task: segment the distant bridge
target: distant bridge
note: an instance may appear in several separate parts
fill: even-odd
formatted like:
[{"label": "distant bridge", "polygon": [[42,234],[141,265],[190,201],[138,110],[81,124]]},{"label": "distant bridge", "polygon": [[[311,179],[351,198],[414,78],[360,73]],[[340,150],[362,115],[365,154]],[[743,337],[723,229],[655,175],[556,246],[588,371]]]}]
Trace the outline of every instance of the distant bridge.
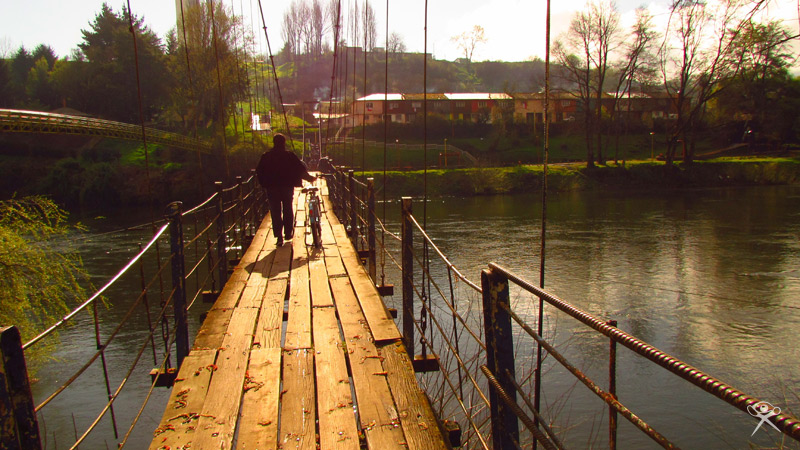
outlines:
[{"label": "distant bridge", "polygon": [[[4,109],[0,109],[0,133],[30,133],[65,134],[104,137],[138,141],[142,141],[142,126],[100,119],[77,116],[33,111]],[[178,134],[151,128],[145,128],[147,141],[153,143],[203,153],[211,153],[211,147],[209,143]]]}]

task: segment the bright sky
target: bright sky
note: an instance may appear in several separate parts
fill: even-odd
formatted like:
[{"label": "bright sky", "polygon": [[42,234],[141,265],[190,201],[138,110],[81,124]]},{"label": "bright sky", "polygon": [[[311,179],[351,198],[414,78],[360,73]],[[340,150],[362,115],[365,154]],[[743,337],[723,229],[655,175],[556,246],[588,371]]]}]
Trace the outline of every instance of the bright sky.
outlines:
[{"label": "bright sky", "polygon": [[[462,56],[450,37],[472,29],[473,25],[482,25],[488,42],[477,47],[472,60],[522,61],[534,56],[544,57],[545,0],[440,0],[429,2],[428,25],[428,50],[438,59],[452,60]],[[28,0],[20,1],[4,0],[0,16],[0,55],[11,53],[22,44],[31,49],[42,43],[50,45],[60,57],[66,56],[82,41],[81,29],[88,29],[104,0]],[[389,0],[389,32],[399,32],[410,51],[423,51],[424,15],[424,0]],[[143,16],[146,24],[163,38],[175,22],[176,10],[173,0],[130,0],[132,10],[139,16]],[[282,15],[292,0],[262,0],[272,50],[276,53],[282,48],[281,29]],[[617,5],[622,14],[622,26],[632,23],[636,6],[646,6],[658,22],[666,21],[669,0],[618,0]],[[585,0],[554,0],[552,4],[552,39],[565,31],[573,14],[584,7]],[[766,14],[771,18],[781,18],[791,33],[798,34],[798,5],[795,0],[771,0]],[[265,53],[257,0],[224,0],[225,4],[239,15],[244,8],[245,22],[249,26],[251,5],[255,14],[254,27],[260,34]],[[378,28],[378,45],[383,47],[386,24],[386,2],[372,0],[372,4],[377,16]],[[124,1],[112,0],[108,2],[115,11],[121,10]],[[342,0],[343,11],[351,2],[360,0]]]}]

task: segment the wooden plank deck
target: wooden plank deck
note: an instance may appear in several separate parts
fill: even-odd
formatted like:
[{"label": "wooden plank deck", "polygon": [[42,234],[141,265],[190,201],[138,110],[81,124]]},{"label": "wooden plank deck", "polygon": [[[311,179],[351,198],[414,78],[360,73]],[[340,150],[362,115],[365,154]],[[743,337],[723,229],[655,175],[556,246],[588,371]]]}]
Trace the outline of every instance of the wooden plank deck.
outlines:
[{"label": "wooden plank deck", "polygon": [[330,207],[324,186],[323,247],[320,251],[305,245],[305,197],[297,190],[295,238],[277,249],[269,215],[262,223],[253,240],[199,330],[190,354],[184,360],[150,449],[354,449],[447,449],[427,398],[418,385],[399,332]]}]

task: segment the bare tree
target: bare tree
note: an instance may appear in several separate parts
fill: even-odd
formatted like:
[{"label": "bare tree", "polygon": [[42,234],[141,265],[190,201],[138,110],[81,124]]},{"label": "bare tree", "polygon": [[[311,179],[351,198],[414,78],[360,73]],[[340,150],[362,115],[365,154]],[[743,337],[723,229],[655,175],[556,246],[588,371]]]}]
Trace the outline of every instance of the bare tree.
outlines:
[{"label": "bare tree", "polygon": [[402,53],[406,52],[407,48],[402,36],[395,31],[390,33],[388,40],[388,46],[387,51],[393,54],[398,53]]},{"label": "bare tree", "polygon": [[[634,83],[638,83],[640,87],[654,82],[657,62],[654,53],[655,42],[658,37],[658,32],[653,29],[652,17],[646,9],[640,7],[636,12],[636,20],[630,32],[632,39],[623,44],[624,52],[623,58],[617,66],[617,77],[615,89],[612,94],[614,98],[614,105],[611,112],[611,117],[615,133],[615,161],[616,163],[619,146],[619,137],[623,123],[626,129],[630,119],[631,97]],[[627,95],[627,116],[624,120],[620,120],[622,103],[620,99]]]},{"label": "bare tree", "polygon": [[558,40],[554,47],[554,53],[559,62],[564,68],[568,78],[577,88],[577,97],[583,108],[587,151],[587,167],[594,167],[595,145],[596,146],[598,162],[603,163],[601,123],[603,112],[604,87],[610,66],[609,57],[619,43],[618,30],[619,15],[613,3],[601,2],[589,4],[586,10],[578,12],[574,16],[567,33]]},{"label": "bare tree", "polygon": [[733,57],[736,41],[751,22],[753,15],[766,3],[746,4],[740,0],[726,0],[716,6],[693,0],[684,0],[675,3],[672,8],[668,27],[660,51],[660,68],[665,90],[671,98],[674,117],[668,142],[666,160],[668,165],[673,163],[678,143],[681,143],[683,161],[689,164],[694,158],[697,128],[704,117],[708,101],[724,92],[724,81],[735,76],[741,68],[742,60]]},{"label": "bare tree", "polygon": [[365,35],[365,39],[364,41],[366,45],[365,51],[371,51],[376,47],[377,39],[377,22],[375,12],[371,4],[367,1],[365,4],[363,16],[363,27]]},{"label": "bare tree", "polygon": [[456,36],[451,37],[451,41],[455,42],[467,61],[471,63],[474,52],[477,46],[487,42],[484,29],[479,25],[474,25],[472,30]]}]

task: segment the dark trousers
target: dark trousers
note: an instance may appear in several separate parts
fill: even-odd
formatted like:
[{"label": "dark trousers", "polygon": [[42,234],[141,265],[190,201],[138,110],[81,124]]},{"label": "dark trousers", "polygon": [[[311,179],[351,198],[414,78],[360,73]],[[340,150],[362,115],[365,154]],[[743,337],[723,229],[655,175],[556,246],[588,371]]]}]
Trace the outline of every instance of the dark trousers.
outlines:
[{"label": "dark trousers", "polygon": [[293,204],[293,195],[294,187],[282,187],[268,188],[267,193],[272,221],[273,230],[275,237],[280,237],[282,233],[287,239],[293,235],[294,227]]}]

